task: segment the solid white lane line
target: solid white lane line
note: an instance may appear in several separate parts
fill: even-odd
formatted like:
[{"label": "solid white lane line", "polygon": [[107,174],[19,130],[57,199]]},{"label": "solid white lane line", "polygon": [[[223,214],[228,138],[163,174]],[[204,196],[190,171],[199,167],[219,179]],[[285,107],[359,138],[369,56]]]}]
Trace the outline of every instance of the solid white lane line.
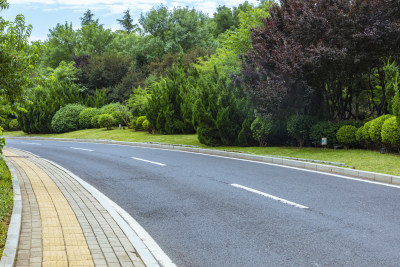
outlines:
[{"label": "solid white lane line", "polygon": [[156,162],[143,159],[134,157],[131,157],[131,158],[136,160],[145,162],[155,164],[161,166],[166,166],[166,164]]},{"label": "solid white lane line", "polygon": [[264,196],[283,203],[289,205],[299,208],[304,209],[308,209],[308,207],[306,206],[301,205],[297,203],[293,202],[265,193],[251,188],[237,184],[231,184],[231,186],[245,190],[250,192]]},{"label": "solid white lane line", "polygon": [[72,149],[86,151],[92,152],[95,150],[81,148],[71,147],[70,148]]}]

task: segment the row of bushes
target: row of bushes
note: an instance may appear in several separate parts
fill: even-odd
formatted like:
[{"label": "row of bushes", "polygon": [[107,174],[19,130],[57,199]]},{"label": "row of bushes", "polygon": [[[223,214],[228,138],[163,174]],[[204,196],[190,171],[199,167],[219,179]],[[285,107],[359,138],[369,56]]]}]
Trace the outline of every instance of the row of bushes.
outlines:
[{"label": "row of bushes", "polygon": [[123,120],[123,116],[120,113],[123,107],[118,103],[113,103],[102,107],[101,109],[95,108],[89,108],[83,105],[79,104],[69,104],[61,108],[56,112],[51,121],[51,128],[52,132],[59,133],[67,132],[82,129],[101,127],[110,128],[119,124],[126,126],[126,122]]},{"label": "row of bushes", "polygon": [[53,117],[51,121],[51,130],[56,133],[60,133],[73,131],[81,129],[98,128],[104,128],[111,129],[112,127],[120,125],[124,127],[133,128],[137,130],[145,130],[151,132],[152,128],[149,121],[146,118],[146,116],[141,116],[137,118],[132,117],[125,109],[125,107],[118,103],[113,103],[102,107],[103,108],[89,108],[79,104],[69,104],[59,109]]},{"label": "row of bushes", "polygon": [[393,150],[400,151],[400,132],[398,122],[395,116],[391,115],[384,115],[368,122],[364,125],[358,128],[350,125],[341,127],[337,133],[337,140],[347,148],[351,146],[370,148],[379,148],[384,146],[389,149]]}]

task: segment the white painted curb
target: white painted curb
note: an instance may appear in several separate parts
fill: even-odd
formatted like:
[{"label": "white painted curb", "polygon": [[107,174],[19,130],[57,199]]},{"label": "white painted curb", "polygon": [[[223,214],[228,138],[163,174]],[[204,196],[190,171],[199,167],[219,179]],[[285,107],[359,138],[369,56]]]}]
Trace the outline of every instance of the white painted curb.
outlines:
[{"label": "white painted curb", "polygon": [[363,179],[392,184],[400,185],[400,176],[371,172],[347,168],[302,161],[268,156],[264,156],[242,153],[232,152],[219,150],[207,149],[192,146],[165,144],[151,143],[128,142],[111,140],[95,139],[70,139],[54,138],[32,137],[6,137],[6,139],[38,140],[49,141],[66,141],[90,143],[97,143],[112,144],[153,148],[174,150],[198,153],[233,158],[269,163],[311,170],[331,173],[355,177]]},{"label": "white painted curb", "polygon": [[0,262],[0,267],[10,267],[14,266],[16,259],[21,228],[22,210],[22,201],[20,188],[17,175],[11,163],[4,158],[12,176],[13,192],[14,195],[13,200],[13,209],[10,224],[8,230],[6,243],[3,251],[3,255]]}]

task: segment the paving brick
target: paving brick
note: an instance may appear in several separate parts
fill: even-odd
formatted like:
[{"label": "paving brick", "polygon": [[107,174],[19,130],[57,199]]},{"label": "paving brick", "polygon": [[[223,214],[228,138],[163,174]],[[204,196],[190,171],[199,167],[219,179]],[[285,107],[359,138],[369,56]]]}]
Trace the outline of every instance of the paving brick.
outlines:
[{"label": "paving brick", "polygon": [[[23,214],[20,243],[20,254],[26,256],[19,259],[16,266],[140,266],[144,266],[143,262],[135,255],[128,255],[126,251],[136,251],[120,227],[100,203],[73,178],[61,170],[39,158],[30,155],[29,159],[21,158],[16,158],[12,164],[16,163],[20,179],[23,207]],[[26,250],[21,249],[25,246]]]}]

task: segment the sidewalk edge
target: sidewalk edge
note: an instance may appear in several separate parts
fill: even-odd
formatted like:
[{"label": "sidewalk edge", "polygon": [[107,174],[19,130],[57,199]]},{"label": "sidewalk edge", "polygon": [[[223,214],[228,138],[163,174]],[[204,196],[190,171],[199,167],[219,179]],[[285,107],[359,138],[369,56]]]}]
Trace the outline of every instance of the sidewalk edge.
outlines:
[{"label": "sidewalk edge", "polygon": [[94,187],[70,171],[50,160],[46,159],[28,151],[15,148],[13,149],[25,152],[41,159],[62,170],[72,177],[97,199],[102,206],[106,209],[121,228],[137,252],[139,256],[147,267],[156,267],[160,266],[171,267],[177,267],[172,261],[162,250],[140,224],[123,209],[118,205]]},{"label": "sidewalk edge", "polygon": [[13,199],[13,209],[10,223],[7,234],[7,238],[4,250],[3,251],[3,255],[0,262],[0,267],[11,267],[15,264],[18,247],[18,244],[21,230],[22,210],[22,201],[21,192],[18,180],[18,177],[12,164],[4,157],[3,157],[10,171],[12,177],[13,191],[14,196]]}]

